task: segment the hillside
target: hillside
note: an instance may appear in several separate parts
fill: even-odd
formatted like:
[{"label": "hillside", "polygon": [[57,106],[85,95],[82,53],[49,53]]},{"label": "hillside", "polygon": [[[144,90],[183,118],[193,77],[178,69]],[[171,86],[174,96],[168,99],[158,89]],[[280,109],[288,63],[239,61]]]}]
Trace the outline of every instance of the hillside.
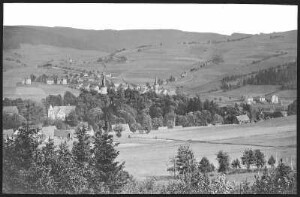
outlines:
[{"label": "hillside", "polygon": [[177,30],[124,30],[120,31],[114,30],[85,30],[62,27],[52,27],[24,26],[4,26],[3,32],[4,46],[3,44],[4,49],[15,49],[19,47],[21,43],[26,44],[40,45],[38,44],[49,45],[59,47],[72,48],[86,50],[97,50],[111,52],[120,48],[130,48],[148,44],[158,44],[162,43],[165,45],[175,45],[179,42],[205,41],[212,39],[220,39],[225,36],[212,33],[199,33],[185,32]]},{"label": "hillside", "polygon": [[[3,61],[4,95],[14,95],[16,83],[32,73],[39,75],[43,73],[50,74],[63,72],[59,70],[38,68],[38,66],[50,62],[55,65],[74,67],[110,73],[118,80],[124,80],[132,83],[139,84],[148,82],[153,83],[156,76],[164,81],[173,76],[176,80],[163,86],[170,88],[182,87],[183,91],[192,95],[199,93],[203,96],[210,96],[214,92],[214,99],[225,98],[222,92],[218,93],[223,78],[227,76],[247,74],[294,61],[297,57],[297,30],[285,32],[280,32],[269,34],[259,34],[255,35],[236,33],[229,36],[211,33],[201,33],[185,32],[177,30],[124,30],[120,31],[110,30],[84,30],[61,27],[6,26],[4,30]],[[75,61],[70,65],[66,63],[70,57]],[[235,89],[236,95],[240,89]]]}]

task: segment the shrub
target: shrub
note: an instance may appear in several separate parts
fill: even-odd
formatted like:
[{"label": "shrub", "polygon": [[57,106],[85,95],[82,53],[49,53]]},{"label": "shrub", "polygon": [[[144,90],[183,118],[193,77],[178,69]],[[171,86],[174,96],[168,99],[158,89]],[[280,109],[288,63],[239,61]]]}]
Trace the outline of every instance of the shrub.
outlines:
[{"label": "shrub", "polygon": [[252,149],[249,149],[245,150],[242,157],[241,156],[242,163],[244,166],[245,164],[248,170],[249,170],[251,165],[255,164],[255,157],[254,153]]},{"label": "shrub", "polygon": [[116,136],[119,137],[123,136],[122,135],[122,131],[124,131],[124,127],[120,124],[117,124],[114,128],[113,130],[116,132]]},{"label": "shrub", "polygon": [[213,164],[210,164],[208,159],[205,157],[203,157],[199,163],[198,168],[200,171],[200,172],[205,173],[206,173],[210,172],[214,170],[214,168]]},{"label": "shrub", "polygon": [[255,166],[256,164],[257,168],[260,168],[264,166],[266,162],[265,159],[265,155],[258,149],[257,148],[254,152],[255,160]]},{"label": "shrub", "polygon": [[276,162],[276,161],[273,156],[274,155],[271,155],[268,161],[268,163],[271,167],[275,167],[274,166]]},{"label": "shrub", "polygon": [[241,168],[239,159],[236,159],[232,161],[231,165],[234,169]]},{"label": "shrub", "polygon": [[229,157],[228,153],[222,151],[219,151],[218,155],[217,153],[217,159],[219,163],[219,167],[218,172],[222,172],[226,173],[229,169],[230,164],[229,163]]}]

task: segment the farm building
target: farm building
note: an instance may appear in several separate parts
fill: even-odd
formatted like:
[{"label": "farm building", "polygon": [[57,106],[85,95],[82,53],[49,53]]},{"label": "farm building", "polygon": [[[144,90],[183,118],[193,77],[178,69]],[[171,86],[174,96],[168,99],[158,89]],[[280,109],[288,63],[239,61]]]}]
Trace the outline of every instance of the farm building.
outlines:
[{"label": "farm building", "polygon": [[250,119],[249,119],[248,115],[244,114],[246,115],[242,115],[236,116],[236,118],[239,124],[241,124],[250,123]]},{"label": "farm building", "polygon": [[51,104],[48,110],[48,117],[52,119],[58,119],[65,120],[66,117],[73,111],[75,111],[76,106],[54,106],[53,108]]},{"label": "farm building", "polygon": [[73,130],[59,130],[55,129],[54,132],[54,137],[58,137],[57,138],[70,140],[74,138],[75,131]]},{"label": "farm building", "polygon": [[19,114],[19,112],[17,106],[4,106],[3,109],[3,113],[10,114],[11,115],[15,114]]}]

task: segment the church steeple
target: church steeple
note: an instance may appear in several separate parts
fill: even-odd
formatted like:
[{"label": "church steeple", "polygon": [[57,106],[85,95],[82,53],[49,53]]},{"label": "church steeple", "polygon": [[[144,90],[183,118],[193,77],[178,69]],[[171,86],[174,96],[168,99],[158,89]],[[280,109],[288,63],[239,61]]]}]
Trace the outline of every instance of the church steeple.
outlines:
[{"label": "church steeple", "polygon": [[155,77],[155,80],[154,85],[157,85],[158,84],[157,77]]},{"label": "church steeple", "polygon": [[102,82],[101,86],[104,87],[107,85],[105,84],[106,82],[106,78],[105,73],[102,73]]}]

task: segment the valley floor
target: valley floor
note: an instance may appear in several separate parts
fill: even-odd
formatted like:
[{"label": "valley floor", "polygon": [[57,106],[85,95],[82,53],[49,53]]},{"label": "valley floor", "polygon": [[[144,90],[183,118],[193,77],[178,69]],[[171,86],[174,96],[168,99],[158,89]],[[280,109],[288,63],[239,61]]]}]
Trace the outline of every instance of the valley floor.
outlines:
[{"label": "valley floor", "polygon": [[[242,156],[244,150],[248,148],[255,149],[259,149],[266,155],[266,160],[272,155],[278,159],[282,158],[284,163],[291,165],[291,161],[295,169],[296,165],[296,148],[297,144],[296,137],[296,116],[287,117],[272,119],[254,124],[236,125],[226,125],[206,127],[193,127],[162,131],[152,131],[148,134],[131,134],[130,139],[126,133],[120,138],[116,140],[120,142],[118,149],[120,152],[118,159],[120,161],[125,161],[125,169],[137,179],[142,179],[154,176],[158,177],[169,176],[170,174],[167,170],[170,165],[169,160],[176,155],[177,150],[180,145],[189,144],[198,162],[205,156],[218,168],[216,157],[217,152],[221,150],[228,152],[231,161]],[[229,175],[228,179],[241,181],[248,176],[248,180],[254,180],[253,174],[246,173],[238,175]]]}]

